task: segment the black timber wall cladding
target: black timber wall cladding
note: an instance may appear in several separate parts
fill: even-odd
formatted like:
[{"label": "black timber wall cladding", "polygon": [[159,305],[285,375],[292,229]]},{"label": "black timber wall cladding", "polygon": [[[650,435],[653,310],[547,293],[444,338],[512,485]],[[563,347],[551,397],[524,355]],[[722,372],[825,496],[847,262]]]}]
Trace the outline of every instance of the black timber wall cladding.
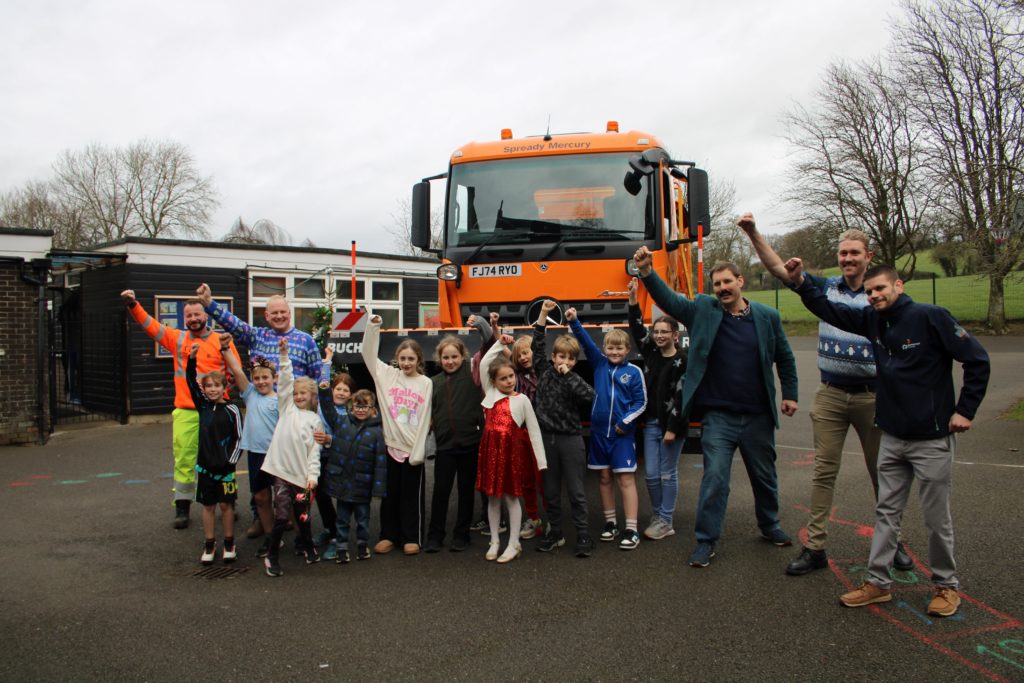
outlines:
[{"label": "black timber wall cladding", "polygon": [[[120,302],[119,294],[125,287],[125,268],[123,264],[83,271],[81,281],[81,316],[75,323],[65,315],[66,333],[70,337],[64,342],[71,348],[77,348],[80,355],[80,388],[83,403],[88,409],[114,415],[120,414],[125,389],[126,375],[121,356],[125,326],[124,306]],[[74,316],[73,310],[66,313]]]},{"label": "black timber wall cladding", "polygon": [[[98,278],[94,284],[91,277],[104,271],[94,271],[83,275],[83,290],[88,292],[87,301],[95,300],[93,305],[98,308],[106,306],[121,307],[119,295],[123,289],[133,289],[140,304],[153,316],[155,295],[182,296],[193,296],[199,283],[207,281],[216,297],[233,297],[233,308],[244,321],[248,319],[248,283],[245,271],[240,269],[191,268],[161,265],[137,264],[127,264],[104,270],[120,272],[120,277]],[[170,412],[173,408],[174,394],[173,361],[169,358],[155,358],[154,353],[154,341],[130,318],[128,322],[129,345],[127,350],[129,367],[130,413],[139,415]],[[239,350],[245,360],[244,350]],[[85,276],[90,276],[88,285]]]},{"label": "black timber wall cladding", "polygon": [[403,319],[405,327],[413,328],[418,326],[419,316],[419,302],[438,302],[438,280],[422,278],[405,278],[403,282]]}]

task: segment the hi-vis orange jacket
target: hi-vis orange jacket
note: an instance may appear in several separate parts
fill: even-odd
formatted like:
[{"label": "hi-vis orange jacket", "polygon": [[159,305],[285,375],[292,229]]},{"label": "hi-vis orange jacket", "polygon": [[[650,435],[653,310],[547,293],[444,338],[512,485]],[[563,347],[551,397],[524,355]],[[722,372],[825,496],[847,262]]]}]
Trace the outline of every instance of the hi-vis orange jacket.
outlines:
[{"label": "hi-vis orange jacket", "polygon": [[[195,337],[187,330],[174,329],[160,323],[149,315],[139,303],[135,302],[128,310],[130,315],[139,323],[147,334],[173,355],[175,394],[174,406],[177,408],[196,409],[186,381],[186,369],[191,346],[195,342],[201,343],[197,358],[197,376],[200,380],[207,373],[214,370],[227,371],[220,350],[220,334],[206,329],[201,337]],[[232,340],[230,347],[231,352],[239,359],[238,353]]]}]

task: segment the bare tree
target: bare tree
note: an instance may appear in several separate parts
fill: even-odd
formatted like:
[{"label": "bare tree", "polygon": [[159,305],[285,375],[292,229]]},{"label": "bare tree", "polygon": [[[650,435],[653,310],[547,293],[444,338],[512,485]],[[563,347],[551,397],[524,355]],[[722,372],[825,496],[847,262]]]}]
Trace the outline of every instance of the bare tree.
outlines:
[{"label": "bare tree", "polygon": [[251,224],[245,222],[240,215],[232,225],[229,231],[221,238],[221,242],[241,244],[250,244],[274,246],[290,246],[293,242],[292,237],[288,231],[267,219],[260,219]]},{"label": "bare tree", "polygon": [[95,143],[77,151],[65,150],[53,164],[53,176],[50,180],[29,182],[24,188],[7,193],[0,204],[4,222],[21,222],[26,227],[50,229],[55,233],[55,244],[65,248],[77,248],[132,235],[152,237],[188,236],[203,237],[207,235],[205,227],[218,204],[211,179],[200,175],[188,150],[180,144],[171,142],[153,142],[144,140],[123,148],[109,148]]},{"label": "bare tree", "polygon": [[909,253],[911,258],[904,270],[912,274],[915,266],[915,247],[927,225],[927,216],[931,203],[926,193],[920,159],[920,132],[910,124],[904,90],[890,78],[879,62],[852,67],[842,63],[831,64],[818,91],[814,111],[799,105],[785,117],[788,140],[796,150],[792,186],[786,194],[787,199],[800,208],[804,221],[830,227],[836,235],[844,229],[858,228],[872,235],[880,261],[894,265],[898,257]]},{"label": "bare tree", "polygon": [[911,113],[928,134],[929,150],[927,165],[934,183],[946,190],[941,203],[958,218],[963,238],[979,250],[982,271],[990,277],[987,325],[996,332],[1005,333],[1004,279],[1024,254],[1024,235],[1013,229],[1013,212],[1022,195],[1024,159],[1024,4],[1005,0],[934,0],[927,2],[906,1],[906,18],[895,26],[894,52],[910,97]]},{"label": "bare tree", "polygon": [[125,195],[130,207],[134,233],[154,238],[171,235],[193,237],[207,237],[205,227],[218,204],[211,178],[200,175],[188,149],[179,143],[143,140],[115,152],[118,164],[126,169],[129,183]]},{"label": "bare tree", "polygon": [[[413,246],[411,242],[411,228],[412,216],[411,199],[402,199],[395,202],[395,209],[391,214],[391,222],[384,226],[384,230],[391,236],[393,245],[400,254],[419,256],[425,256],[429,254]],[[431,213],[431,236],[430,247],[441,250],[444,242],[443,227],[443,213],[434,209]]]}]

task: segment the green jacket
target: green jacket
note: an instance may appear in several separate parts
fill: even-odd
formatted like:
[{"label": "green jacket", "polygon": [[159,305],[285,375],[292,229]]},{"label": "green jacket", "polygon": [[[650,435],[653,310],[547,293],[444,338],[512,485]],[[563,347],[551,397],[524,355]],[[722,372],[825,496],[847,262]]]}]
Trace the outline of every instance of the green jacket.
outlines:
[{"label": "green jacket", "polygon": [[[684,415],[690,415],[695,393],[705,375],[708,357],[722,321],[726,313],[717,298],[701,294],[692,300],[672,291],[652,269],[651,274],[641,279],[653,299],[663,311],[685,325],[689,334],[689,346],[687,368],[682,390],[682,411]],[[798,401],[798,384],[795,360],[781,324],[781,318],[776,310],[751,301],[751,310],[758,340],[762,381],[769,397],[771,412],[777,429],[779,424],[772,365],[777,363],[783,400]]]}]

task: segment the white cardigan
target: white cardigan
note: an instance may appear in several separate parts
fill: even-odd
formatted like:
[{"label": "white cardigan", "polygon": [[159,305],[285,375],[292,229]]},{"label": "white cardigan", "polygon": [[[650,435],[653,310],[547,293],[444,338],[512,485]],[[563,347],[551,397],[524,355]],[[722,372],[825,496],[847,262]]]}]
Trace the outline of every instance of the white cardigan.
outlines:
[{"label": "white cardigan", "polygon": [[400,370],[378,359],[380,340],[380,323],[369,322],[364,333],[361,352],[367,368],[375,382],[386,446],[410,453],[409,462],[412,466],[424,463],[427,436],[430,429],[433,384],[430,378],[420,374],[409,378]]},{"label": "white cardigan", "polygon": [[495,342],[480,361],[480,379],[485,394],[481,404],[485,409],[491,409],[499,401],[504,398],[508,398],[511,415],[517,426],[521,427],[525,424],[537,463],[539,469],[546,469],[546,457],[541,432],[530,400],[523,394],[506,395],[499,391],[491,382],[489,372],[490,366],[499,354],[504,351],[504,345]]},{"label": "white cardigan", "polygon": [[294,378],[291,360],[286,357],[280,363],[277,395],[279,416],[266,457],[261,469],[271,475],[303,488],[310,482],[318,479],[320,471],[320,446],[313,438],[314,431],[324,429],[322,421],[315,411],[300,409],[295,405],[293,396]]}]

